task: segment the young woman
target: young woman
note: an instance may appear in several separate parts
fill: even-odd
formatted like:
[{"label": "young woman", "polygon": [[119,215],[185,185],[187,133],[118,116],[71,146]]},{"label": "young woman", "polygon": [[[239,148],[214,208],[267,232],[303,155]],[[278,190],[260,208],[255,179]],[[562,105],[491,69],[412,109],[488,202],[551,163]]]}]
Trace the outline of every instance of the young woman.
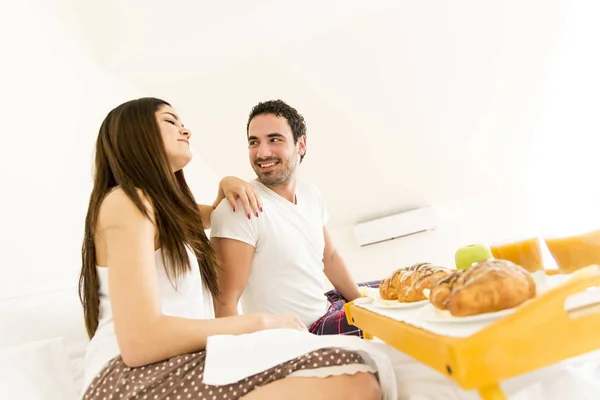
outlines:
[{"label": "young woman", "polygon": [[[190,162],[192,155],[189,148],[191,133],[181,122],[175,110],[166,102],[155,98],[142,98],[122,104],[109,113],[101,126],[96,146],[94,187],[91,194],[85,226],[80,284],[86,327],[91,340],[86,354],[85,399],[229,399],[304,399],[309,398],[380,399],[381,393],[377,380],[371,372],[365,372],[365,362],[357,353],[335,349],[323,349],[293,360],[238,383],[225,386],[209,386],[202,383],[207,338],[212,335],[249,333],[265,329],[282,328],[306,329],[296,316],[252,314],[214,319],[212,298],[218,294],[217,267],[214,252],[204,232],[210,225],[210,211],[226,197],[235,210],[240,199],[247,214],[259,215],[260,201],[250,185],[236,178],[227,178],[221,182],[218,196],[213,206],[197,205],[186,183],[182,169]],[[344,368],[344,374],[322,378],[329,363]],[[302,377],[283,379],[302,369]]]}]

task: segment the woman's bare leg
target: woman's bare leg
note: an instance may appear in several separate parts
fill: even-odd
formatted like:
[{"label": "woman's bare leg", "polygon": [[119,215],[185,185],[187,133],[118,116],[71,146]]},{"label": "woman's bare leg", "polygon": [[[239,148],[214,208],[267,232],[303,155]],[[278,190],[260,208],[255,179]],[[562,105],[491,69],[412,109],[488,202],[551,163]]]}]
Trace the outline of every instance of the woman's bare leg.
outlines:
[{"label": "woman's bare leg", "polygon": [[380,387],[378,382],[372,373],[359,372],[353,375],[343,375],[324,378],[292,377],[280,379],[255,390],[241,398],[244,400],[304,400],[308,399],[313,400],[329,400],[333,399],[356,400],[381,400],[382,396]]}]

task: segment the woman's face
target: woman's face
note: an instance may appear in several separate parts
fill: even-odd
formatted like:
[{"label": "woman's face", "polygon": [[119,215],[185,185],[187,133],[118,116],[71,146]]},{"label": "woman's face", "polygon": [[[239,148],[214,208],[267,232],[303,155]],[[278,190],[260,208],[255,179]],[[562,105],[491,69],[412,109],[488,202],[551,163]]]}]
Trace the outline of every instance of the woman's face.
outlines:
[{"label": "woman's face", "polygon": [[191,137],[191,132],[183,126],[175,110],[171,106],[164,105],[156,111],[156,117],[171,168],[175,172],[184,168],[192,160],[192,154],[189,145],[189,141]]}]

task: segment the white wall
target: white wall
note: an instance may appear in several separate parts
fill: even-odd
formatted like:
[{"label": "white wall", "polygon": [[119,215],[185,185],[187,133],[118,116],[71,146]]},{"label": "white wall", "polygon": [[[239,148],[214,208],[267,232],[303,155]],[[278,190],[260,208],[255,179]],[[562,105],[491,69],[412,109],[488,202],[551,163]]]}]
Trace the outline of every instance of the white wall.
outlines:
[{"label": "white wall", "polygon": [[[190,63],[176,63],[151,47],[144,50],[154,55],[136,83],[144,86],[135,90],[97,67],[96,58],[110,54],[112,34],[93,55],[78,30],[84,22],[56,6],[70,1],[35,0],[0,2],[0,29],[3,58],[0,77],[3,138],[0,150],[1,205],[0,209],[1,287],[28,280],[71,279],[79,270],[79,247],[90,186],[92,146],[101,120],[110,108],[136,95],[164,96],[182,111],[183,120],[195,130],[194,150],[221,174],[251,174],[243,137],[245,116],[255,101],[281,96],[300,108],[310,124],[310,155],[302,169],[306,178],[320,184],[332,214],[334,239],[358,280],[377,278],[398,267],[419,260],[450,263],[456,247],[472,242],[493,241],[522,232],[595,224],[600,202],[600,186],[595,183],[600,83],[597,77],[600,64],[595,42],[600,30],[594,20],[600,6],[592,0],[570,2],[566,0],[489,3],[465,1],[433,9],[429,3],[398,3],[399,12],[359,19],[347,18],[335,27],[303,39],[292,34],[281,46],[248,48],[199,75],[190,75],[197,66],[190,62],[201,47],[190,45],[184,59]],[[350,221],[372,217],[423,202],[440,207],[443,223],[438,231],[364,248],[355,246]],[[218,179],[198,156],[185,172],[199,202],[213,202]],[[128,67],[127,56],[136,52],[120,47],[111,60],[137,76],[139,71]],[[96,38],[103,37],[104,19],[91,25]],[[187,75],[174,70],[166,67],[188,65]]]},{"label": "white wall", "polygon": [[[81,264],[81,248],[86,210],[92,183],[93,150],[100,123],[110,109],[132,98],[155,93],[144,93],[101,71],[87,43],[82,41],[76,25],[67,23],[67,13],[50,0],[0,2],[0,31],[3,59],[0,76],[2,121],[2,142],[0,146],[0,179],[2,196],[0,202],[0,294],[6,295],[22,291],[76,284]],[[199,200],[212,203],[216,194],[217,180],[211,170],[197,157],[190,166],[188,180]]]},{"label": "white wall", "polygon": [[600,120],[598,116],[600,109],[600,52],[596,50],[600,36],[600,26],[597,21],[600,14],[600,2],[592,0],[578,0],[570,3],[567,21],[556,44],[558,57],[546,79],[544,95],[540,100],[542,108],[539,119],[534,152],[528,162],[529,186],[524,194],[532,204],[540,229],[550,235],[562,235],[600,228],[600,185],[597,178],[600,167]]},{"label": "white wall", "polygon": [[[461,189],[433,203],[441,218],[438,230],[361,248],[356,245],[351,225],[336,226],[330,233],[357,280],[362,281],[382,278],[396,269],[420,261],[428,261],[453,266],[455,249],[471,243],[491,243],[534,236],[560,236],[600,229],[600,187],[598,183],[600,136],[600,95],[600,53],[595,50],[600,33],[597,17],[600,13],[600,3],[589,0],[578,0],[567,4],[561,15],[561,23],[547,30],[554,38],[549,47],[537,49],[545,54],[545,62],[536,78],[534,95],[521,103],[524,112],[512,126],[504,125],[509,130],[486,137],[485,131],[496,129],[493,119],[484,124],[485,115],[473,114],[472,119],[480,118],[480,124],[473,136],[478,143],[470,149],[479,153],[473,156],[470,169],[485,168],[485,160],[493,162],[502,141],[511,140],[513,147],[504,148],[510,155],[506,170],[496,172],[496,178],[501,184],[476,196],[463,196]],[[523,101],[514,90],[505,100],[505,104],[497,104],[489,109],[500,123],[505,123],[511,115],[501,116],[510,110],[510,103]],[[470,144],[447,142],[446,153],[459,152]],[[542,242],[546,268],[556,268],[555,263]],[[452,164],[440,165],[434,157],[435,169],[446,168],[450,175],[459,173]],[[498,80],[488,83],[499,88],[512,84]],[[528,39],[527,29],[519,32],[524,41]],[[379,185],[385,183],[375,180],[368,185]],[[524,56],[522,69],[529,67]],[[437,115],[430,115],[431,120],[436,120]],[[482,184],[474,179],[473,185]]]},{"label": "white wall", "polygon": [[[352,225],[330,229],[332,238],[357,281],[366,281],[384,278],[399,268],[405,267],[417,262],[430,262],[454,268],[454,255],[457,248],[473,243],[493,243],[513,239],[515,235],[538,235],[531,210],[518,201],[518,197],[513,197],[510,192],[487,193],[468,199],[459,199],[442,203],[432,204],[438,217],[438,229],[363,247],[357,246]],[[548,260],[548,268],[553,266],[552,260]]]},{"label": "white wall", "polygon": [[103,73],[95,64],[82,42],[61,23],[60,13],[44,1],[10,1],[0,3],[0,30],[3,58],[0,75],[2,122],[2,143],[0,147],[0,176],[2,196],[0,202],[0,293],[9,290],[18,291],[25,281],[35,281],[46,286],[65,281],[75,283],[80,266],[80,251],[86,207],[91,186],[93,145],[102,119],[110,108],[131,96],[135,91]]},{"label": "white wall", "polygon": [[[281,97],[299,109],[308,120],[308,156],[301,167],[306,178],[319,183],[325,196],[336,206],[330,221],[339,226],[432,201],[446,201],[500,188],[507,190],[515,180],[520,180],[535,149],[533,141],[548,125],[541,118],[549,91],[564,47],[577,41],[564,42],[575,6],[571,0],[527,0],[491,1],[463,0],[459,1],[386,1],[369,4],[369,12],[359,17],[360,2],[334,2],[338,6],[334,13],[311,0],[301,7],[303,16],[316,15],[291,24],[286,23],[299,7],[269,4],[251,14],[235,8],[230,13],[237,18],[214,18],[219,24],[184,24],[158,37],[152,23],[163,18],[163,8],[144,8],[144,21],[132,10],[127,15],[134,21],[125,25],[141,31],[131,36],[126,28],[121,31],[130,39],[105,63],[118,74],[147,88],[159,88],[191,117],[188,124],[196,130],[203,145],[203,156],[221,174],[242,174],[251,177],[243,131],[249,109],[260,100]],[[207,19],[214,7],[201,12],[197,3],[177,3],[171,13]],[[157,50],[172,44],[177,51],[177,64]],[[141,75],[131,65],[145,66]],[[318,21],[316,30],[309,22]]]},{"label": "white wall", "polygon": [[[0,76],[2,121],[2,142],[0,146],[0,179],[2,196],[0,202],[0,293],[18,292],[24,287],[76,284],[81,262],[80,255],[85,214],[92,182],[93,150],[100,123],[110,109],[124,101],[145,94],[108,75],[99,68],[86,43],[81,41],[76,26],[65,22],[65,11],[55,7],[55,3],[48,0],[0,2],[0,31],[3,59]],[[216,193],[216,177],[199,159],[195,159],[188,179],[200,201],[212,202]]]}]

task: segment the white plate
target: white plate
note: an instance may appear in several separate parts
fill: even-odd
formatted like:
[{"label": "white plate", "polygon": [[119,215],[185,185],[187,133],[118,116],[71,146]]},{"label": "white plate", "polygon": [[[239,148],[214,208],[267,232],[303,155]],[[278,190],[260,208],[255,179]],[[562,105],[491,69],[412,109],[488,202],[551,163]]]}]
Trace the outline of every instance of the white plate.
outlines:
[{"label": "white plate", "polygon": [[422,306],[428,304],[430,301],[426,300],[414,302],[400,302],[396,300],[389,300],[375,299],[372,304],[375,307],[383,309],[403,309],[414,308]]},{"label": "white plate", "polygon": [[459,317],[452,316],[449,311],[436,309],[432,304],[428,304],[421,309],[419,313],[420,318],[426,322],[439,323],[462,323],[475,322],[490,321],[499,319],[514,312],[515,308],[503,310],[496,312],[475,315],[471,316]]},{"label": "white plate", "polygon": [[363,287],[359,287],[359,291],[361,292],[361,295],[369,297],[373,299],[376,299],[381,298],[380,295],[379,288]]}]

